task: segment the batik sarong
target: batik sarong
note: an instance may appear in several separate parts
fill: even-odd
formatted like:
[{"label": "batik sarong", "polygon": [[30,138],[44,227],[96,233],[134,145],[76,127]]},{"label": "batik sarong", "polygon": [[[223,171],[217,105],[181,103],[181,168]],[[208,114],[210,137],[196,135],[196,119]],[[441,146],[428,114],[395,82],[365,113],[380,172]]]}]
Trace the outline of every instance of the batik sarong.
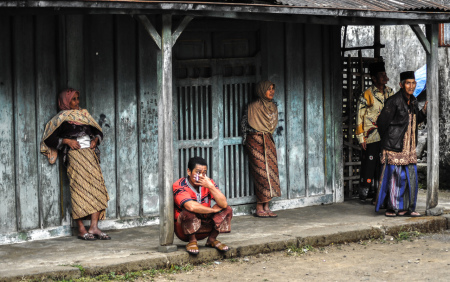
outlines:
[{"label": "batik sarong", "polygon": [[402,211],[408,211],[412,212],[415,211],[417,198],[418,189],[417,168],[416,164],[402,165],[396,165],[384,164],[381,177],[381,186],[378,192],[377,198],[376,211],[378,212],[385,202],[387,210]]},{"label": "batik sarong", "polygon": [[209,236],[211,232],[215,229],[221,233],[229,233],[231,230],[232,208],[229,205],[228,207],[217,213],[211,214],[198,214],[194,213],[184,210],[180,213],[175,224],[175,233],[178,238],[183,241],[188,242],[189,240],[188,235],[196,234],[196,239],[199,240],[203,239]]},{"label": "batik sarong", "polygon": [[73,219],[79,219],[100,211],[99,219],[102,220],[105,218],[105,211],[109,197],[104,181],[97,157],[91,148],[85,148],[87,149],[70,150],[68,153],[68,163],[67,172],[70,182],[70,186],[72,210],[72,215]]},{"label": "batik sarong", "polygon": [[269,201],[274,197],[281,197],[279,176],[277,160],[277,154],[275,144],[272,135],[273,134],[257,132],[258,133],[248,133],[246,139],[245,145],[248,153],[250,170],[254,181],[255,194],[257,198],[257,203],[265,203]]}]

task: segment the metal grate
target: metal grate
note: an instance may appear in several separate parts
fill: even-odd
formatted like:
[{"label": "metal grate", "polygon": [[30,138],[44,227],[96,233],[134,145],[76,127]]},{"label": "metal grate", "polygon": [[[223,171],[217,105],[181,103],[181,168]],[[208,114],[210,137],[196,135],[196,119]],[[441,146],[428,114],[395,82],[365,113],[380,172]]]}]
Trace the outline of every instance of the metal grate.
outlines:
[{"label": "metal grate", "polygon": [[231,199],[247,197],[254,195],[253,182],[250,176],[249,170],[248,159],[247,155],[244,152],[244,147],[241,145],[231,145],[224,147],[224,171],[226,176],[225,181],[225,194],[228,199]]},{"label": "metal grate", "polygon": [[188,86],[183,86],[177,87],[178,103],[177,107],[179,112],[178,115],[178,140],[189,140],[212,139],[212,96],[211,85],[190,85]]},{"label": "metal grate", "polygon": [[253,91],[253,83],[248,82],[246,83],[232,84],[228,84],[223,86],[224,98],[223,104],[224,114],[223,112],[224,120],[224,138],[232,137],[236,137],[241,136],[240,129],[240,119],[242,115],[245,105],[247,105],[251,98]]}]

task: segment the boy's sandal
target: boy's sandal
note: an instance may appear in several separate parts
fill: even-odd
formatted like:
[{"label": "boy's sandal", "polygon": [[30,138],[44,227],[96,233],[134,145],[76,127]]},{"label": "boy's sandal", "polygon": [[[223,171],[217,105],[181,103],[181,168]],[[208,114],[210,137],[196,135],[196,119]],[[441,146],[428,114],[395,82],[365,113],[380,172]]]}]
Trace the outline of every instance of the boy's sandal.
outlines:
[{"label": "boy's sandal", "polygon": [[199,251],[198,253],[199,248],[198,250],[198,245],[196,241],[192,242],[189,242],[186,246],[186,251],[190,254],[194,255],[198,255]]},{"label": "boy's sandal", "polygon": [[97,240],[97,238],[90,233],[85,233],[84,235],[76,237],[78,238],[78,239],[90,241]]},{"label": "boy's sandal", "polygon": [[224,244],[217,240],[215,240],[215,241],[211,243],[208,242],[204,245],[207,247],[215,248],[220,251],[222,252],[226,252],[230,250],[230,248],[226,249],[224,248],[228,247],[228,246]]},{"label": "boy's sandal", "polygon": [[111,238],[108,234],[101,232],[103,233],[97,234],[93,234],[95,238],[99,239],[100,240],[111,240]]}]

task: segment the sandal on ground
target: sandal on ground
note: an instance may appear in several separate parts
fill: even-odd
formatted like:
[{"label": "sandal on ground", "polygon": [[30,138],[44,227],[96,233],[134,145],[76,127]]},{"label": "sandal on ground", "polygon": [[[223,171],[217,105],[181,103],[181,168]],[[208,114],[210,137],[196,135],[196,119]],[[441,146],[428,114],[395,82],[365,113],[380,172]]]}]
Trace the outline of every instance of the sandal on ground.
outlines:
[{"label": "sandal on ground", "polygon": [[222,252],[226,252],[230,250],[230,248],[226,249],[224,248],[228,247],[228,246],[224,244],[217,240],[216,239],[213,243],[208,242],[204,245],[207,247],[215,248],[220,251]]},{"label": "sandal on ground", "polygon": [[399,214],[395,211],[393,210],[388,210],[385,212],[385,216],[388,217],[395,217]]},{"label": "sandal on ground", "polygon": [[84,235],[80,236],[80,235],[77,237],[78,239],[90,241],[97,240],[97,239],[93,234],[89,233],[85,233]]},{"label": "sandal on ground", "polygon": [[198,255],[199,252],[197,251],[199,250],[198,247],[197,241],[193,241],[195,242],[189,242],[186,246],[186,251],[190,254],[194,255]]},{"label": "sandal on ground", "polygon": [[256,211],[254,215],[256,217],[264,218],[268,218],[270,217],[268,213],[265,211]]},{"label": "sandal on ground", "polygon": [[100,240],[111,240],[111,238],[108,234],[101,232],[103,233],[97,234],[93,234],[94,237]]},{"label": "sandal on ground", "polygon": [[265,211],[267,215],[268,213],[269,217],[275,218],[279,216],[278,215],[274,213],[270,210],[266,210],[268,211]]},{"label": "sandal on ground", "polygon": [[[424,215],[418,214],[420,213],[414,211],[412,212],[409,211],[407,212],[402,216],[409,217],[421,217]],[[414,213],[416,214],[413,214]]]}]

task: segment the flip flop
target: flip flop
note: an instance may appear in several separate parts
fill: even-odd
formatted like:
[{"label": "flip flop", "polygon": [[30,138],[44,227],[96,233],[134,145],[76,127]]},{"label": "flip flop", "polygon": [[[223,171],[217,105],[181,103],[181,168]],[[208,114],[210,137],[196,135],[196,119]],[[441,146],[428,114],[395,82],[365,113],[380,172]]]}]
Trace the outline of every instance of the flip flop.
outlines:
[{"label": "flip flop", "polygon": [[193,241],[195,242],[189,242],[186,246],[186,251],[190,254],[194,255],[198,255],[199,254],[198,249],[199,251],[197,241]]},{"label": "flip flop", "polygon": [[414,212],[406,212],[408,213],[406,213],[402,216],[409,217],[420,217],[424,216],[420,214],[416,212],[414,213],[417,213],[416,215],[411,214]]},{"label": "flip flop", "polygon": [[254,217],[264,218],[268,218],[270,217],[266,211],[256,211],[254,215]]},{"label": "flip flop", "polygon": [[270,215],[269,216],[269,217],[274,218],[278,217],[278,215],[269,210],[270,211],[266,211],[266,214]]},{"label": "flip flop", "polygon": [[90,233],[85,233],[85,234],[81,236],[77,236],[77,238],[82,240],[93,241],[98,239]]},{"label": "flip flop", "polygon": [[108,234],[101,232],[103,233],[97,234],[91,234],[96,238],[99,240],[111,240],[111,238]]},{"label": "flip flop", "polygon": [[[388,217],[395,217],[399,214],[398,213],[392,210],[388,210],[385,212],[385,216]],[[389,213],[391,214],[386,214]]]},{"label": "flip flop", "polygon": [[207,247],[215,248],[220,251],[222,252],[226,252],[230,250],[230,248],[226,249],[223,249],[228,246],[224,244],[217,240],[215,240],[215,241],[211,243],[208,242],[204,245]]}]

